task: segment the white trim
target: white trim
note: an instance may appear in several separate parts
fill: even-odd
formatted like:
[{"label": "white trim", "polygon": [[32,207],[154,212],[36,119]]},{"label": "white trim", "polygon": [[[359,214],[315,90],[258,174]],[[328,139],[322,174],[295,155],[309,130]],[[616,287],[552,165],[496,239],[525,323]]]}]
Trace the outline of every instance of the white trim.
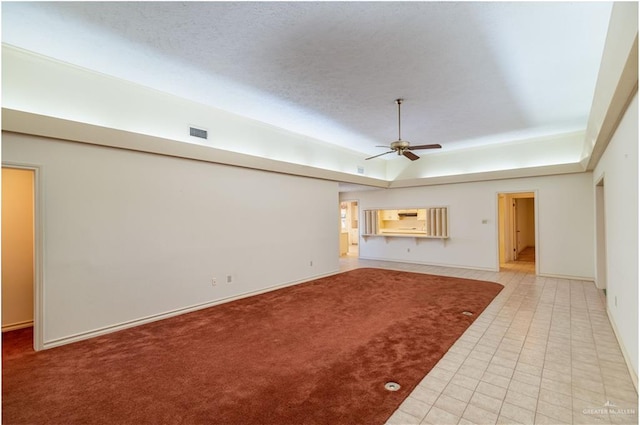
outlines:
[{"label": "white trim", "polygon": [[500,231],[501,233],[500,224],[500,198],[501,192],[496,192],[495,197],[495,201],[494,205],[495,209],[494,216],[495,217],[494,222],[494,230],[496,245],[496,258],[494,267],[498,270],[500,269],[501,248],[500,241]]},{"label": "white trim", "polygon": [[583,281],[594,282],[594,278],[592,277],[579,276],[569,275],[555,274],[541,273],[537,276],[551,278],[555,278],[571,280],[579,280]]},{"label": "white trim", "polygon": [[100,336],[153,322],[196,311],[237,300],[296,285],[340,273],[340,269],[336,271],[324,274],[317,275],[297,281],[293,281],[229,297],[219,299],[204,303],[194,305],[136,319],[72,335],[44,342],[43,349],[48,349]]},{"label": "white trim", "polygon": [[540,200],[539,193],[538,189],[533,191],[534,195],[534,222],[535,244],[535,249],[534,247],[535,255],[535,272],[536,276],[540,275],[540,268],[541,258],[539,250],[540,250],[540,236],[539,213],[539,206]]},{"label": "white trim", "polygon": [[[610,314],[608,307],[607,306],[606,311],[607,315],[615,336],[617,340],[630,375],[634,386],[637,393],[638,389],[638,376],[636,371],[634,371],[630,357],[626,349],[626,348],[622,342],[622,338],[619,336],[619,332],[615,323]],[[606,306],[606,300],[605,303]]]},{"label": "white trim", "polygon": [[34,317],[32,322],[33,326],[33,342],[34,350],[38,351],[44,349],[44,304],[43,300],[44,276],[44,224],[43,220],[44,214],[44,201],[42,179],[43,178],[42,165],[8,161],[2,161],[2,168],[10,168],[34,171],[34,275]]}]

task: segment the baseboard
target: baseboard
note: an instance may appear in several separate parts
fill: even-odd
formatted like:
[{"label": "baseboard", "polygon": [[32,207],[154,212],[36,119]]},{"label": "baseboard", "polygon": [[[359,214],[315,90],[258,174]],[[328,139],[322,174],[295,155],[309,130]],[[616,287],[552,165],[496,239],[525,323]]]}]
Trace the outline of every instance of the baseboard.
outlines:
[{"label": "baseboard", "polygon": [[[493,267],[467,266],[438,263],[413,261],[371,257],[360,256],[359,259],[366,260],[380,261],[400,263],[415,264],[427,266],[432,266],[452,268],[497,272],[500,270]],[[544,277],[565,279],[587,281],[594,282],[594,277],[568,275],[544,273],[540,273],[536,276]]]},{"label": "baseboard", "polygon": [[608,307],[606,310],[607,316],[614,332],[614,334],[617,340],[630,375],[632,379],[633,385],[638,393],[638,375],[634,370],[630,361],[630,357],[625,346],[622,342],[616,325],[609,312]]},{"label": "baseboard", "polygon": [[538,276],[542,277],[555,278],[573,280],[578,280],[585,281],[594,282],[594,277],[577,276],[569,275],[555,274],[543,273],[539,273]]},{"label": "baseboard", "polygon": [[456,265],[439,263],[423,262],[406,260],[388,259],[385,258],[367,257],[362,256],[358,259],[366,260],[381,261],[399,263],[413,264],[427,266],[443,267],[450,268],[463,269],[484,271],[495,272],[499,271],[492,267],[468,266],[460,265]]},{"label": "baseboard", "polygon": [[176,316],[193,312],[218,305],[237,300],[277,290],[340,273],[339,269],[331,272],[312,276],[301,280],[288,282],[268,287],[258,290],[244,293],[199,304],[173,310],[113,325],[44,342],[43,349],[48,349],[84,340],[130,328],[161,320],[167,319]]},{"label": "baseboard", "polygon": [[32,327],[34,323],[33,320],[28,320],[30,321],[25,321],[7,325],[3,325],[2,328],[2,332],[6,332],[25,328]]}]

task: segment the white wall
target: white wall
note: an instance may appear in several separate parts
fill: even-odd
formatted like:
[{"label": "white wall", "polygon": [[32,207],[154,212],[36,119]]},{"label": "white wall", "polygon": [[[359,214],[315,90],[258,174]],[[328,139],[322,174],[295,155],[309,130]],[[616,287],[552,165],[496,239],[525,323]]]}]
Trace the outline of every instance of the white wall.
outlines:
[{"label": "white wall", "polygon": [[30,326],[33,321],[34,314],[33,305],[34,296],[33,292],[34,266],[34,218],[33,214],[34,194],[34,172],[30,170],[24,170],[12,168],[2,168],[2,326],[3,330],[7,330]]},{"label": "white wall", "polygon": [[636,94],[593,173],[592,190],[595,194],[595,184],[604,177],[604,199],[605,221],[607,301],[608,312],[616,331],[623,350],[637,377],[638,368],[638,229],[638,99]]},{"label": "white wall", "polygon": [[[43,202],[44,256],[43,272],[44,345],[68,341],[71,337],[164,313],[335,272],[338,268],[337,183],[150,154],[8,133],[3,133],[3,161],[40,165]],[[232,275],[233,283],[226,284],[226,275]],[[212,286],[212,277],[217,278],[217,286]]]},{"label": "white wall", "polygon": [[360,257],[367,258],[494,270],[498,267],[498,201],[497,194],[501,192],[535,192],[538,214],[537,230],[538,234],[539,270],[542,275],[592,279],[594,274],[593,260],[594,256],[592,181],[591,173],[581,173],[564,175],[408,188],[365,191],[347,194],[350,198],[359,199],[361,212],[368,209],[449,206],[450,239],[445,241],[437,240],[421,240],[416,243],[413,238],[368,238],[362,241],[360,247]]}]

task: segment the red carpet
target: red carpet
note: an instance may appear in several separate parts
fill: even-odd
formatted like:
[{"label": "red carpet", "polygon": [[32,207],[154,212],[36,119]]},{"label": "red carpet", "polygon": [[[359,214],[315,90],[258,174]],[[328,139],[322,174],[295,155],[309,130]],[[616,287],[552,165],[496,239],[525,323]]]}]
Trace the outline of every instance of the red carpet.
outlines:
[{"label": "red carpet", "polygon": [[[495,283],[375,269],[359,269],[348,272],[57,348],[36,353],[31,351],[30,330],[15,331],[3,335],[2,424],[382,424],[503,287]],[[382,386],[389,381],[403,385],[399,392],[388,392]],[[473,311],[474,317],[462,315],[462,311]]]}]

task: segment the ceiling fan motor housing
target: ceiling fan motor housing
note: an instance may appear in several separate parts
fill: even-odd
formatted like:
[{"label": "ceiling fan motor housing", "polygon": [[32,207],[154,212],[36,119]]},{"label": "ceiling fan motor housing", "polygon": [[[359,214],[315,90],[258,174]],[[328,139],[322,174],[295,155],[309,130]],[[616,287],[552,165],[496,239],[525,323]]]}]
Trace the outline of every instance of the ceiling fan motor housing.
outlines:
[{"label": "ceiling fan motor housing", "polygon": [[401,155],[403,151],[407,149],[410,145],[411,144],[407,141],[399,140],[392,142],[390,146],[390,149],[397,151],[399,155]]}]

